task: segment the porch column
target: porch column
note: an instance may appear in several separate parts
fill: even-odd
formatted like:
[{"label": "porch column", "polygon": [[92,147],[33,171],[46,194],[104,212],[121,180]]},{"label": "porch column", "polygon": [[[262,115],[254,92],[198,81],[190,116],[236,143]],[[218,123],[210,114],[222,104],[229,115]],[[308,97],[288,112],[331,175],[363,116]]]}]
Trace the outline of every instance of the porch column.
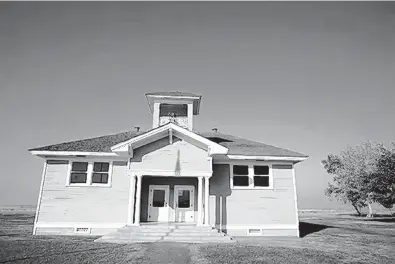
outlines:
[{"label": "porch column", "polygon": [[203,185],[202,180],[203,182],[203,178],[202,176],[198,176],[198,214],[197,225],[199,225],[199,226],[203,224],[202,221],[202,211],[203,193]]},{"label": "porch column", "polygon": [[132,225],[133,223],[133,219],[135,204],[135,195],[136,179],[135,175],[131,174],[130,175],[130,188],[129,199],[128,214],[127,225]]},{"label": "porch column", "polygon": [[134,225],[140,225],[140,220],[141,202],[141,197],[142,179],[142,175],[137,175],[137,182],[136,199],[136,205],[135,218]]},{"label": "porch column", "polygon": [[205,203],[204,210],[205,208],[204,217],[204,225],[207,226],[209,225],[209,177],[205,177]]}]

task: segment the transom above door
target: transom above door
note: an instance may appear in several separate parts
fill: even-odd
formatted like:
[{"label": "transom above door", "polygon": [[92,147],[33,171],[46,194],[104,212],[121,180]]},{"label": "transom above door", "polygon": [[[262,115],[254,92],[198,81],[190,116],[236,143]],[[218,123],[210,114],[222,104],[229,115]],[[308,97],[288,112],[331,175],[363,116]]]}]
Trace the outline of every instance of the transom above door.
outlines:
[{"label": "transom above door", "polygon": [[194,189],[196,188],[194,186],[184,185],[175,185],[174,188],[174,200],[175,218],[175,222],[195,222],[194,197],[195,195]]},{"label": "transom above door", "polygon": [[161,222],[169,222],[169,193],[170,195],[169,189],[169,185],[149,185],[148,209],[148,221]]}]

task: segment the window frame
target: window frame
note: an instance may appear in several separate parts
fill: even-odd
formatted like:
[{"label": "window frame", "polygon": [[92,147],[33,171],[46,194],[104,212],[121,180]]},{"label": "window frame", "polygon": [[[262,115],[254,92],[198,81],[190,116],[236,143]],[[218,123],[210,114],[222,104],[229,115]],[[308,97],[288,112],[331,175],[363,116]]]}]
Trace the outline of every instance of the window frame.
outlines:
[{"label": "window frame", "polygon": [[[241,165],[239,164],[234,164],[230,165],[232,166],[232,184],[235,188],[240,188],[238,187],[244,188],[249,187],[251,183],[251,179],[249,173],[250,175],[249,166],[246,164]],[[235,186],[233,185],[234,183],[233,178],[235,177],[247,177],[248,181],[248,186]],[[247,174],[235,174],[234,171],[234,166],[240,166],[247,167]]]},{"label": "window frame", "polygon": [[[69,160],[67,177],[66,182],[66,186],[69,187],[111,187],[112,182],[113,162],[114,161],[94,160],[80,160],[74,159],[76,160]],[[86,183],[70,183],[71,179],[72,167],[73,162],[77,162],[86,163],[88,164],[87,171],[87,178]],[[93,183],[92,181],[93,173],[94,173],[93,169],[94,163],[109,163],[108,174],[108,179],[107,183]]]},{"label": "window frame", "polygon": [[[159,117],[168,117],[169,115],[169,113],[165,113],[161,112],[164,111],[162,107],[170,106],[173,107],[177,108],[177,107],[181,108],[186,108],[182,109],[182,112],[184,112],[179,115],[178,113],[176,116],[176,118],[180,118],[179,117],[183,118],[187,118],[188,116],[188,104],[186,103],[161,103],[159,106]],[[185,114],[184,111],[185,110]]]},{"label": "window frame", "polygon": [[[86,184],[86,183],[88,180],[88,165],[89,165],[87,162],[86,166],[86,170],[83,171],[79,170],[73,170],[73,163],[84,163],[84,167],[86,162],[75,161],[71,163],[71,167],[69,175],[70,175],[69,177],[70,179],[69,178],[69,183],[73,185],[78,184]],[[74,174],[72,173],[86,174],[86,181],[85,183],[79,182],[72,183],[71,180],[73,178],[71,178],[71,174]]]},{"label": "window frame", "polygon": [[[233,162],[229,164],[230,168],[230,188],[234,190],[253,189],[269,190],[273,190],[274,188],[273,177],[272,164],[268,162],[255,162],[251,163],[237,162]],[[233,166],[236,166],[248,166],[248,173],[249,185],[247,186],[234,186],[233,183],[233,177],[239,175],[234,175],[233,170]],[[269,186],[265,187],[266,186],[254,186],[254,176],[268,176],[269,178]],[[268,166],[269,168],[269,174],[267,175],[255,175],[254,172],[254,166]]]},{"label": "window frame", "polygon": [[[253,172],[254,172],[252,176],[253,178],[253,182],[254,188],[261,187],[266,187],[264,188],[270,187],[271,183],[272,179],[271,181],[270,174],[271,174],[270,171],[271,169],[269,165],[260,165],[254,164],[253,167]],[[255,186],[255,177],[266,177],[270,178],[268,179],[269,181],[269,185],[267,186]],[[264,167],[268,167],[268,174],[255,174],[255,167],[259,167],[257,166]]]}]

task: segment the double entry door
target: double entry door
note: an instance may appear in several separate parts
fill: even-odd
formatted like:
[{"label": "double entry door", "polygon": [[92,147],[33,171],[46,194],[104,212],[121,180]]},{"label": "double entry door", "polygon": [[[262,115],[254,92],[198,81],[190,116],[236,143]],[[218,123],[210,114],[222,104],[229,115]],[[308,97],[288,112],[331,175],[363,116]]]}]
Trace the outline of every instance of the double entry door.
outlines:
[{"label": "double entry door", "polygon": [[173,200],[170,205],[170,192],[171,190],[169,185],[149,185],[148,210],[148,221],[159,222],[167,222],[171,221],[180,222],[195,222],[194,199],[194,186],[180,185],[175,185],[172,195]]}]

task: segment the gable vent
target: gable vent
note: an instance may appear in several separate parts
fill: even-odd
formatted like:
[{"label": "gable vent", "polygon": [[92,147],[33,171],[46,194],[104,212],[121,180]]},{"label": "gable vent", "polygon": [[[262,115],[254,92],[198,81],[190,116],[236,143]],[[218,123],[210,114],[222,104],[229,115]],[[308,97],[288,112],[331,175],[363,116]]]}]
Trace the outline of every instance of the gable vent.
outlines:
[{"label": "gable vent", "polygon": [[254,236],[258,236],[262,235],[262,230],[260,229],[248,229],[247,231],[247,235],[253,236],[256,235]]},{"label": "gable vent", "polygon": [[75,227],[74,233],[85,234],[90,234],[91,229],[86,227],[77,227],[76,229]]}]

